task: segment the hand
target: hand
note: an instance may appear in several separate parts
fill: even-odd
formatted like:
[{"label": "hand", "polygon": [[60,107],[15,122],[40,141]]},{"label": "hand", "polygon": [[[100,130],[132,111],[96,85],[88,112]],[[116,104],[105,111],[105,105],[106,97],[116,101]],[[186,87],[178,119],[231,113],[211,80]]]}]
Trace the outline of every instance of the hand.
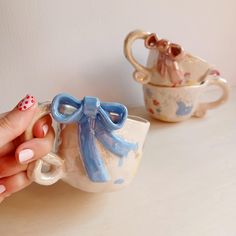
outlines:
[{"label": "hand", "polygon": [[43,157],[50,152],[54,139],[54,131],[51,125],[52,121],[49,115],[44,117],[35,123],[33,130],[34,138],[28,141],[22,140],[22,135],[29,125],[38,109],[36,100],[33,96],[27,95],[24,99],[23,98],[14,109],[0,118],[0,203],[5,198],[29,185],[31,182],[28,178],[26,172],[28,163],[29,163]]}]

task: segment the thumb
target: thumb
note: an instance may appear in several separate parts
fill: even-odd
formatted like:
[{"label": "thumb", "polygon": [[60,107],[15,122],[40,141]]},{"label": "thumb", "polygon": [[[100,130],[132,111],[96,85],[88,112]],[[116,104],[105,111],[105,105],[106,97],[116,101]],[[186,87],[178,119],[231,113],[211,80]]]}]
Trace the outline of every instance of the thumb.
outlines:
[{"label": "thumb", "polygon": [[4,146],[6,144],[22,134],[28,126],[33,118],[36,111],[37,105],[36,99],[32,96],[30,95],[26,95],[18,104],[14,109],[6,114],[2,117],[0,119],[0,148]]}]

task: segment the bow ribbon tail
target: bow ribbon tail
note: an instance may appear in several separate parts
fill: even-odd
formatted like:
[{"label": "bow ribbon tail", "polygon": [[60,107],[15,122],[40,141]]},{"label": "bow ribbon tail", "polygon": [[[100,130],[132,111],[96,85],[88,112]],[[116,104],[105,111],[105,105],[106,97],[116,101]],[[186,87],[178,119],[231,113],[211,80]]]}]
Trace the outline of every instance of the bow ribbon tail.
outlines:
[{"label": "bow ribbon tail", "polygon": [[171,82],[175,85],[177,84],[181,84],[183,79],[184,79],[184,74],[181,70],[179,66],[177,61],[172,61],[172,63],[169,69],[170,71],[170,78]]},{"label": "bow ribbon tail", "polygon": [[79,125],[78,133],[79,131],[80,141],[80,145],[83,162],[87,173],[90,180],[94,182],[107,182],[109,179],[109,175],[102,159],[97,149],[96,144],[94,129],[91,127],[95,121],[90,119],[88,120],[82,118],[81,123],[77,124]]},{"label": "bow ribbon tail", "polygon": [[95,134],[97,139],[104,145],[104,147],[114,154],[120,157],[126,157],[131,150],[136,151],[138,147],[138,145],[137,144],[128,142],[118,136],[113,134],[113,133],[106,130],[104,130],[104,128],[100,120],[97,123],[96,130]]},{"label": "bow ribbon tail", "polygon": [[167,69],[166,62],[166,56],[161,53],[160,53],[158,58],[157,65],[157,70],[161,76],[166,76]]}]

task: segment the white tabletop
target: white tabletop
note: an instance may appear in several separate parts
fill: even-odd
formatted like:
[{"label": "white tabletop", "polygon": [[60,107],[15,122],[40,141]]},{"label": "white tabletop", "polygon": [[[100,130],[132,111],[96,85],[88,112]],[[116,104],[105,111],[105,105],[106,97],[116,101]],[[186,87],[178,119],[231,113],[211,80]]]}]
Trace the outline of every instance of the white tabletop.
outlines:
[{"label": "white tabletop", "polygon": [[[34,184],[4,201],[0,206],[0,236],[50,236],[54,235],[61,236],[72,236],[76,235],[87,236],[141,236],[145,235],[176,236],[236,236],[236,120],[236,89],[232,89],[230,100],[227,104],[213,111],[209,111],[206,117],[202,119],[193,119],[177,124],[162,123],[152,120],[151,127],[145,146],[141,166],[133,183],[126,189],[119,192],[100,194],[91,194],[82,192],[61,182],[49,187],[45,187]],[[140,114],[145,113],[143,108],[131,110],[133,114]]]}]

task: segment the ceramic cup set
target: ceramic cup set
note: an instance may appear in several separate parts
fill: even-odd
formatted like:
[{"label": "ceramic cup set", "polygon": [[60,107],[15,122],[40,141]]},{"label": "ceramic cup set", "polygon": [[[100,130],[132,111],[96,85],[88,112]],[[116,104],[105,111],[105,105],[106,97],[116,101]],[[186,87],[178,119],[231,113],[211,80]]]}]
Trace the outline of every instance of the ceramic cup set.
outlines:
[{"label": "ceramic cup set", "polygon": [[[184,50],[181,46],[164,39],[160,39],[156,34],[138,30],[130,33],[127,36],[124,43],[124,54],[135,70],[133,74],[134,79],[143,85],[144,100],[146,109],[152,117],[163,121],[172,122],[184,121],[192,116],[200,117],[204,116],[207,110],[210,109],[216,108],[227,100],[229,92],[229,88],[225,79],[221,78],[219,72],[205,61],[186,52]],[[142,65],[134,58],[132,48],[133,43],[140,39],[144,41],[144,45],[149,51],[150,49],[146,67]],[[200,102],[200,98],[206,91],[206,87],[213,85],[219,87],[222,91],[222,95],[215,101],[203,103]]]},{"label": "ceramic cup set", "polygon": [[93,192],[104,192],[118,190],[128,185],[135,175],[141,159],[143,144],[149,128],[149,122],[139,117],[132,116],[128,116],[126,107],[124,105],[117,103],[100,102],[98,98],[94,97],[84,97],[82,101],[67,94],[59,94],[50,102],[43,103],[39,105],[39,109],[32,123],[26,131],[25,136],[26,141],[32,138],[32,130],[36,121],[47,114],[51,114],[54,120],[58,125],[56,136],[57,141],[55,151],[48,154],[41,159],[29,164],[27,171],[28,177],[36,183],[44,185],[50,185],[61,179],[74,187],[84,191]]},{"label": "ceramic cup set", "polygon": [[[51,102],[41,103],[32,123],[25,132],[25,140],[33,138],[32,131],[35,121],[50,113],[57,125],[55,149],[41,159],[29,164],[27,171],[28,177],[37,183],[44,185],[51,185],[61,179],[74,187],[84,191],[93,192],[104,192],[117,190],[127,186],[132,180],[135,175],[141,159],[143,146],[150,124],[146,119],[129,115],[125,106],[118,103],[101,102],[97,97],[84,97],[82,101],[67,94],[58,94]],[[207,110],[217,107],[228,98],[228,86],[226,81],[220,77],[216,70],[206,62],[185,52],[181,46],[159,38],[154,34],[141,31],[133,31],[126,37],[124,45],[124,52],[128,60],[135,67],[134,79],[143,85],[144,99],[147,110],[152,116],[160,120],[171,122],[181,121],[193,116],[203,117]],[[133,56],[132,45],[138,39],[144,40],[145,46],[150,51],[146,68],[138,63]],[[222,95],[218,100],[207,103],[200,103],[199,98],[205,91],[205,87],[216,84],[222,91]]]}]

